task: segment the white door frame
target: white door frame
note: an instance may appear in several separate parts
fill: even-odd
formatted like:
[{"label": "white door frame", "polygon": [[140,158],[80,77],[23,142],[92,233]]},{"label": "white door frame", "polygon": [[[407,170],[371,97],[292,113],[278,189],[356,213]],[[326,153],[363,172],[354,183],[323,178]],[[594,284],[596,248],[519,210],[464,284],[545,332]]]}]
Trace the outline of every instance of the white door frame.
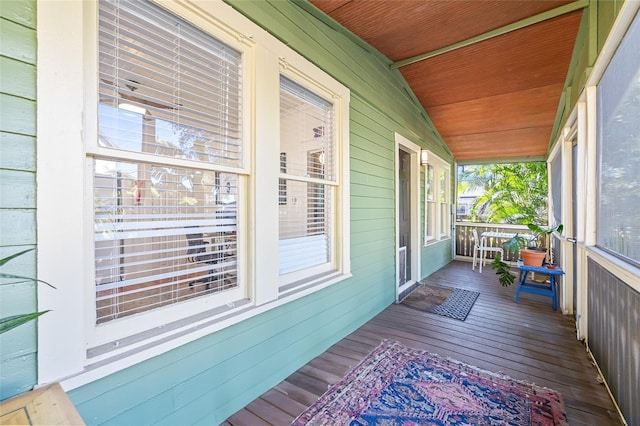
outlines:
[{"label": "white door frame", "polygon": [[[396,207],[395,205],[396,257],[396,302],[401,293],[413,285],[420,276],[421,267],[420,262],[420,241],[421,239],[420,226],[420,155],[421,147],[399,134],[395,132],[395,148],[394,152],[395,162],[395,184],[396,194],[395,199]],[[398,153],[400,149],[410,155],[410,206],[411,248],[411,269],[407,274],[410,278],[401,286],[399,281],[400,273],[400,266],[398,260],[398,255],[400,247],[399,230],[399,211],[400,207],[399,192],[399,159]]]},{"label": "white door frame", "polygon": [[[573,176],[572,151],[572,142],[577,136],[575,114],[569,118],[547,160],[547,169],[549,173],[549,193],[551,194],[553,176],[551,176],[552,169],[551,163],[559,157],[561,178],[560,198],[561,204],[561,214],[560,221],[564,227],[564,231],[559,239],[561,256],[558,261],[565,274],[562,280],[562,284],[559,288],[560,308],[565,315],[574,313],[573,299],[574,267],[573,245],[567,238],[576,238],[573,234]],[[553,197],[549,197],[549,223],[554,226],[553,208]]]}]

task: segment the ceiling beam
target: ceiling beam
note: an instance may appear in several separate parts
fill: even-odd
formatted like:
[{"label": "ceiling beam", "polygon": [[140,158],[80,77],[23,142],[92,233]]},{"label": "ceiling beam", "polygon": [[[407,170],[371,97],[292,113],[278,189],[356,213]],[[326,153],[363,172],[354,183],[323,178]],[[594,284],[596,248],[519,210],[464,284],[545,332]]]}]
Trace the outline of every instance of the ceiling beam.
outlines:
[{"label": "ceiling beam", "polygon": [[589,6],[589,0],[578,0],[573,2],[533,16],[518,21],[473,37],[438,49],[395,62],[389,66],[392,69],[396,69],[452,51],[514,31],[560,16]]}]

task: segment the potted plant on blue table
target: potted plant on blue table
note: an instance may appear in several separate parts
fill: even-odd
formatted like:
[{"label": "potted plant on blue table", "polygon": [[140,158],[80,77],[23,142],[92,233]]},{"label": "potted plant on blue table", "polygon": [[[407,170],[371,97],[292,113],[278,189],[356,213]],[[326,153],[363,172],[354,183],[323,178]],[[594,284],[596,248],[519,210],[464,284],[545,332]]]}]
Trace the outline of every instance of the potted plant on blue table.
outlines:
[{"label": "potted plant on blue table", "polygon": [[[548,241],[551,234],[555,232],[562,233],[563,229],[563,224],[557,224],[553,226],[549,226],[547,227],[538,225],[530,222],[527,226],[534,234],[536,238],[533,240],[537,243],[539,241],[541,236],[545,235],[547,236],[546,240]],[[540,259],[533,263],[525,262],[524,255],[522,255],[523,261],[526,265],[537,266],[542,266],[547,256],[548,252],[550,263],[553,263],[553,254],[551,250],[546,247],[537,247],[537,244],[535,248],[529,248],[523,250],[535,250],[539,252],[543,253]]]},{"label": "potted plant on blue table", "polygon": [[[542,266],[547,255],[548,248],[544,247],[537,247],[537,242],[543,234],[549,236],[554,232],[562,233],[563,229],[563,224],[558,224],[549,227],[545,227],[531,223],[526,226],[534,233],[535,239],[535,244],[527,248],[527,239],[518,234],[506,241],[503,245],[506,251],[519,252],[522,260],[525,265],[534,266]],[[490,265],[495,271],[499,278],[499,281],[502,286],[509,286],[515,281],[515,277],[511,270],[511,265],[504,262],[499,253]],[[553,262],[553,256],[550,252],[550,261]],[[552,262],[550,268],[551,269],[555,268]]]}]

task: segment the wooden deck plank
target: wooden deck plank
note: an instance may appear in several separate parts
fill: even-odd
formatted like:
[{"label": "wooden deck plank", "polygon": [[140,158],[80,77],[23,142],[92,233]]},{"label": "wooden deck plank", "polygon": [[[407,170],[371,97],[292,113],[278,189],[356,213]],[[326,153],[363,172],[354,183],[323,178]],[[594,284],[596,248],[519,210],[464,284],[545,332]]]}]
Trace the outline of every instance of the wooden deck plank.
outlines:
[{"label": "wooden deck plank", "polygon": [[250,411],[255,415],[270,425],[277,424],[290,424],[295,417],[282,409],[277,405],[273,405],[263,397],[259,397],[250,406],[245,408]]},{"label": "wooden deck plank", "polygon": [[[233,426],[267,426],[271,424],[263,420],[251,412],[246,408],[245,408],[232,415],[226,422]],[[251,404],[253,405],[256,401]]]},{"label": "wooden deck plank", "polygon": [[[427,333],[447,332],[447,335],[451,337],[452,341],[457,341],[482,344],[489,340],[493,343],[492,349],[508,352],[518,355],[534,356],[538,359],[548,362],[553,362],[560,366],[569,368],[581,365],[591,365],[583,360],[575,358],[575,352],[563,352],[555,351],[552,344],[547,342],[532,342],[529,340],[523,340],[515,339],[511,336],[503,333],[497,334],[483,333],[480,335],[469,334],[468,330],[461,329],[453,325],[449,326],[431,322],[431,317],[423,317],[420,324],[408,325],[406,331],[418,333],[422,332]],[[372,321],[370,325],[381,324],[389,324],[391,320],[395,319],[393,312],[389,311],[389,317],[384,317],[380,316]],[[396,315],[404,315],[402,311]]]},{"label": "wooden deck plank", "polygon": [[469,263],[453,262],[427,278],[429,283],[478,291],[480,295],[465,322],[415,310],[400,304],[390,306],[370,321],[340,341],[252,403],[228,420],[228,424],[234,426],[245,424],[247,413],[254,415],[261,421],[271,420],[270,424],[285,425],[323,394],[330,385],[338,381],[376,347],[385,338],[397,340],[408,346],[423,349],[464,362],[477,367],[557,390],[563,395],[569,423],[573,425],[620,425],[614,406],[604,386],[597,382],[597,372],[587,354],[583,343],[576,340],[576,332],[573,318],[552,310],[550,298],[531,294],[521,297],[519,303],[514,303],[515,285],[505,288],[500,286],[494,273],[489,267],[482,274],[472,271]]},{"label": "wooden deck plank", "polygon": [[275,388],[268,391],[260,397],[265,400],[274,406],[291,415],[292,419],[305,409],[307,405],[301,403],[291,398],[286,394],[279,389]]}]

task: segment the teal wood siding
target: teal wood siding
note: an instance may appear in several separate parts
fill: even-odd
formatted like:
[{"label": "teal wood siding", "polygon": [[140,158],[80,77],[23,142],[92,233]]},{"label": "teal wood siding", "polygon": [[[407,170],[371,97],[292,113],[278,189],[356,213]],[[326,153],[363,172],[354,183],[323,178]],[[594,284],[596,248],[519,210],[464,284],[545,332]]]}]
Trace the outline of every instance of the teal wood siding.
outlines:
[{"label": "teal wood siding", "polygon": [[[36,240],[35,213],[36,202],[35,189],[36,79],[36,1],[1,1],[0,6],[0,253],[1,258],[25,249],[35,247]],[[37,368],[36,326],[34,321],[0,335],[0,399],[5,399],[29,390],[35,385]],[[0,286],[0,317],[36,311],[36,288],[32,282],[18,282],[5,280],[6,285]],[[36,277],[35,253],[31,252],[11,261],[3,267],[3,272]]]},{"label": "teal wood siding", "polygon": [[[367,52],[343,34],[332,30],[291,2],[253,2],[239,1],[232,4],[351,89],[350,120],[351,262],[352,278],[238,324],[69,392],[71,398],[87,424],[117,425],[130,424],[218,424],[371,318],[395,300],[395,131],[449,158],[419,107],[405,91],[403,80],[375,55]],[[423,270],[433,270],[450,260],[450,244],[444,243],[425,250]]]}]

